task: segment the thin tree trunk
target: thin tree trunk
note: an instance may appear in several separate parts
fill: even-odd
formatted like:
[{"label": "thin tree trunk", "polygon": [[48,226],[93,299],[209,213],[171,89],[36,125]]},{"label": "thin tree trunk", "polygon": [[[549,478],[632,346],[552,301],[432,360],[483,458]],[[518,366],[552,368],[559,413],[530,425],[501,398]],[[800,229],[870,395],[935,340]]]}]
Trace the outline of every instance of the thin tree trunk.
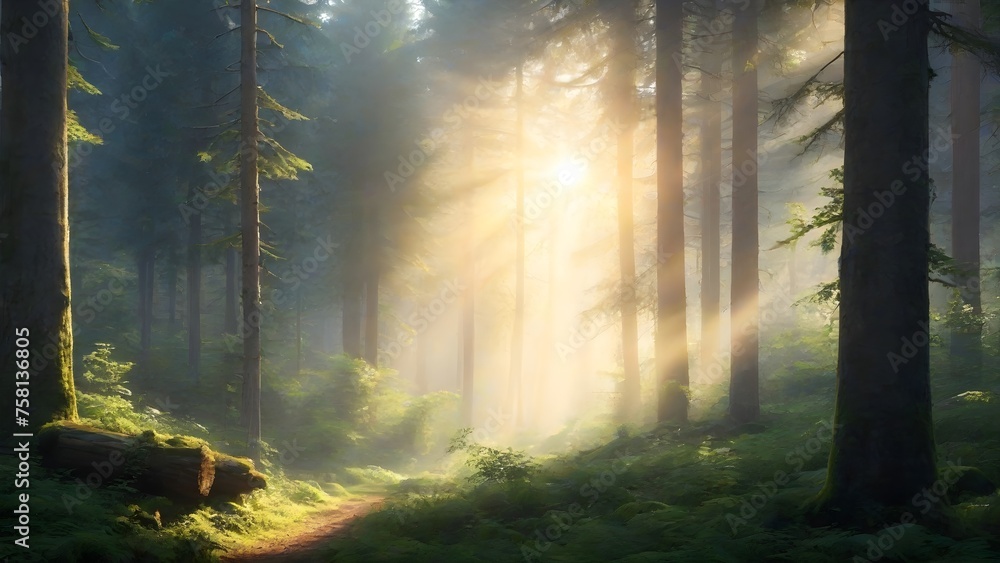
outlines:
[{"label": "thin tree trunk", "polygon": [[139,290],[138,295],[138,305],[140,336],[139,364],[141,376],[148,380],[151,376],[150,369],[153,315],[153,294],[155,290],[154,276],[155,272],[155,251],[151,245],[145,245],[139,252],[137,262]]},{"label": "thin tree trunk", "polygon": [[[912,160],[928,153],[928,6],[918,1],[914,14],[891,33],[884,36],[878,22],[893,20],[895,4],[889,1],[846,0],[844,221],[840,268],[840,326],[834,437],[826,485],[819,498],[819,507],[834,520],[861,523],[874,513],[893,521],[903,511],[919,518],[939,512],[935,509],[915,511],[916,498],[934,485],[936,477],[929,376],[928,319],[929,182],[927,170],[917,167],[911,175],[900,173]],[[884,210],[873,221],[865,210],[877,208]],[[901,512],[887,514],[879,509],[894,506]]]},{"label": "thin tree trunk", "polygon": [[686,314],[683,165],[683,114],[682,69],[671,54],[683,52],[683,4],[681,0],[656,0],[656,46],[657,183],[657,283],[656,340],[656,365],[658,393],[657,421],[686,422],[688,407],[687,391],[689,383]]},{"label": "thin tree trunk", "polygon": [[[238,280],[238,265],[239,261],[238,252],[235,246],[228,246],[225,250],[225,291],[223,329],[223,333],[233,335],[237,334],[238,328],[238,308],[237,304],[238,296],[237,288]],[[230,226],[227,221],[227,226]]]},{"label": "thin tree trunk", "polygon": [[[189,218],[189,233],[186,277],[187,282],[188,336],[188,366],[189,376],[197,383],[200,379],[201,333],[201,257],[202,217],[201,212],[196,210]],[[189,190],[189,198],[195,196],[193,185]]]},{"label": "thin tree trunk", "polygon": [[168,330],[171,335],[176,331],[177,314],[176,316],[179,275],[177,257],[171,248],[169,270],[167,273],[167,279],[168,283],[167,288]]},{"label": "thin tree trunk", "polygon": [[524,161],[523,69],[523,63],[518,63],[515,70],[516,82],[515,102],[516,106],[515,147],[516,204],[514,225],[515,229],[515,303],[511,342],[511,355],[508,385],[508,400],[515,423],[519,426],[523,426],[524,414],[524,398],[522,390],[523,349],[524,345],[525,267],[524,200],[525,196]]},{"label": "thin tree trunk", "polygon": [[347,242],[345,262],[342,266],[343,285],[342,304],[342,338],[344,353],[351,358],[360,358],[362,352],[361,334],[362,330],[361,305],[361,299],[363,290],[362,267],[361,241],[359,235],[351,235]]},{"label": "thin tree trunk", "polygon": [[[68,2],[64,0],[48,4],[56,10],[30,40],[17,40],[25,22],[40,12],[38,4],[21,0],[4,0],[0,12],[0,68],[3,84],[0,108],[0,269],[0,351],[10,411],[4,427],[17,432],[35,433],[41,425],[56,419],[75,419],[77,415],[73,381],[73,343],[70,294],[66,116]],[[26,426],[14,425],[15,390],[26,385],[22,381],[30,381],[30,415]],[[17,350],[28,350],[29,358],[19,358]],[[29,366],[26,370],[16,363],[26,359]]]},{"label": "thin tree trunk", "polygon": [[381,251],[379,237],[380,229],[378,204],[374,194],[366,195],[367,205],[365,232],[365,283],[364,348],[364,359],[373,366],[378,366],[379,304],[379,291],[381,264]]},{"label": "thin tree trunk", "polygon": [[302,301],[301,290],[296,292],[296,369],[295,373],[297,378],[301,375],[302,363]]},{"label": "thin tree trunk", "polygon": [[635,73],[637,62],[635,39],[635,23],[637,3],[633,0],[616,3],[612,24],[614,54],[612,64],[612,96],[622,128],[617,140],[617,191],[620,271],[620,309],[622,328],[622,350],[624,373],[619,418],[623,421],[633,421],[638,419],[641,403],[641,394],[638,351],[638,327],[635,279],[633,188],[634,131],[637,119],[635,93]]},{"label": "thin tree trunk", "polygon": [[[462,415],[463,425],[472,426],[474,422],[475,342],[475,306],[476,284],[475,249],[474,244],[476,233],[476,211],[475,190],[470,187],[466,197],[465,232],[462,244],[462,257],[461,272],[463,291],[462,295],[461,332]],[[474,170],[474,135],[468,130],[466,152],[468,177],[472,178]]]},{"label": "thin tree trunk", "polygon": [[415,351],[414,349],[415,376],[416,390],[418,395],[423,395],[429,392],[429,388],[427,364],[426,344],[424,341],[424,335],[418,333],[414,338]]},{"label": "thin tree trunk", "polygon": [[[957,49],[953,56],[951,88],[952,133],[954,137],[953,151],[952,224],[952,257],[967,273],[958,279],[962,301],[971,308],[977,318],[982,312],[980,285],[980,103],[981,66],[975,55]],[[951,338],[951,369],[953,375],[978,373],[982,362],[981,349],[982,325],[975,323],[969,326],[953,328]],[[966,0],[954,5],[956,22],[974,31],[980,28],[980,0]]]},{"label": "thin tree trunk", "polygon": [[702,63],[703,69],[701,74],[702,116],[700,139],[701,201],[701,329],[700,366],[702,373],[706,373],[718,358],[720,342],[719,320],[721,287],[720,192],[722,173],[722,111],[720,99],[722,63],[721,46],[715,45],[713,50],[705,53]]},{"label": "thin tree trunk", "polygon": [[757,65],[758,39],[757,19],[759,3],[755,1],[747,8],[735,6],[736,13],[733,25],[733,165],[732,226],[731,339],[731,361],[729,414],[735,421],[744,422],[755,420],[759,415],[758,330],[758,293],[759,283],[758,260],[758,189],[757,166],[758,100]]},{"label": "thin tree trunk", "polygon": [[257,8],[254,0],[248,0],[240,3],[241,23],[241,135],[240,168],[242,252],[243,360],[244,383],[247,387],[244,409],[247,413],[248,435],[247,445],[254,462],[260,462],[261,423],[260,416],[261,369],[261,329],[259,264],[260,256],[259,221],[258,146],[257,73],[256,58]]}]

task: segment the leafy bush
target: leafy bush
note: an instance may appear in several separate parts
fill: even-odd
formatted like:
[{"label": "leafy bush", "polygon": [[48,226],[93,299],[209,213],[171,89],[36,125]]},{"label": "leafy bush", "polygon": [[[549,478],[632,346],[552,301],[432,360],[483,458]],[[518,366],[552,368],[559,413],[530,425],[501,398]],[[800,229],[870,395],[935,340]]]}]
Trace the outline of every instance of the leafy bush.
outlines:
[{"label": "leafy bush", "polygon": [[468,453],[467,464],[475,469],[474,474],[468,478],[472,481],[482,483],[510,484],[527,482],[539,467],[533,460],[522,451],[515,451],[509,447],[505,450],[485,446],[467,441],[472,432],[473,428],[464,428],[457,433],[448,449],[448,453],[459,451],[464,451]]}]

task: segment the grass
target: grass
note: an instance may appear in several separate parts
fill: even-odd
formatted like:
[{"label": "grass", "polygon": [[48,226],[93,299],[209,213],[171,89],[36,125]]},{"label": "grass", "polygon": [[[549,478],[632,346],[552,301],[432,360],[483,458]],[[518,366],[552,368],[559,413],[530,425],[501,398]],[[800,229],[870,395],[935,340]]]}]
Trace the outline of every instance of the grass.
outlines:
[{"label": "grass", "polygon": [[[801,508],[823,485],[829,448],[833,393],[828,372],[804,375],[796,382],[794,395],[769,404],[759,424],[740,426],[724,424],[717,415],[682,430],[666,426],[646,428],[634,434],[626,432],[596,448],[549,459],[528,484],[472,484],[445,476],[417,483],[401,482],[384,504],[385,508],[362,519],[350,537],[332,541],[327,553],[329,560],[346,562],[521,561],[643,563],[647,562],[850,561],[1000,561],[1000,498],[995,493],[984,496],[952,488],[951,530],[946,534],[913,524],[891,525],[874,533],[806,525]],[[975,467],[996,484],[1000,478],[1000,402],[988,390],[993,381],[953,380],[935,381],[936,431],[941,468],[952,464]],[[968,388],[983,391],[961,395]]]}]

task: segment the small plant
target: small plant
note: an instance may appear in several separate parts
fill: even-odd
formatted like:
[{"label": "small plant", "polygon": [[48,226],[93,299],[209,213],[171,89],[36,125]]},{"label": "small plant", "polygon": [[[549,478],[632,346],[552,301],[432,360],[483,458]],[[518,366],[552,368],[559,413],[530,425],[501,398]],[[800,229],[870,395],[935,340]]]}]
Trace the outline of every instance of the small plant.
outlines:
[{"label": "small plant", "polygon": [[509,447],[505,450],[484,446],[467,440],[474,429],[465,427],[452,438],[448,453],[464,451],[468,454],[467,464],[476,470],[468,480],[479,483],[485,483],[492,482],[504,485],[527,482],[539,467],[531,458],[522,451],[515,451]]},{"label": "small plant", "polygon": [[119,394],[117,395],[131,396],[131,392],[122,384],[127,383],[124,379],[134,366],[132,362],[119,362],[111,359],[111,354],[114,348],[111,344],[103,343],[95,343],[96,349],[83,357],[84,372],[83,377],[86,382],[87,391],[108,395]]}]

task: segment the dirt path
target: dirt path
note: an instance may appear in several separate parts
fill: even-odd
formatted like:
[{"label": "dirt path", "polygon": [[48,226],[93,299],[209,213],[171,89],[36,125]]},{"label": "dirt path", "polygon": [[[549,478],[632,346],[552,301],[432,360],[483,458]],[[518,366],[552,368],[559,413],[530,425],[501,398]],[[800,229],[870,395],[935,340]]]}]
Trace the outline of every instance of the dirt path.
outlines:
[{"label": "dirt path", "polygon": [[372,511],[382,500],[382,496],[367,496],[344,501],[337,508],[318,513],[308,520],[303,522],[291,529],[282,537],[272,538],[247,548],[243,548],[225,553],[220,558],[221,562],[232,563],[271,562],[312,562],[321,560],[320,554],[328,542],[339,533],[357,517]]}]

